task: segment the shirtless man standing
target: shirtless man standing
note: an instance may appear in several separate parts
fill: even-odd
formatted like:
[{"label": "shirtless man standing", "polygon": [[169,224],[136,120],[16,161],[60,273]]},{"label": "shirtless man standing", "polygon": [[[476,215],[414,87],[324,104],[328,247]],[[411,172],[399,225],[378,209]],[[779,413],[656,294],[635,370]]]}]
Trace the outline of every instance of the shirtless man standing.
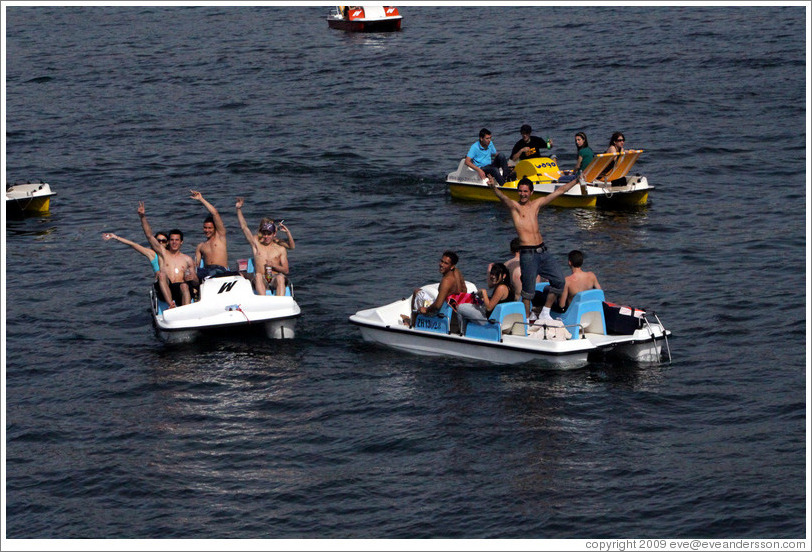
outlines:
[{"label": "shirtless man standing", "polygon": [[[252,248],[255,272],[254,281],[256,293],[260,295],[265,295],[269,285],[273,288],[277,296],[285,296],[286,277],[289,273],[289,267],[286,248],[275,242],[277,228],[271,219],[263,218],[260,224],[257,236],[252,234],[246,222],[241,210],[244,204],[244,198],[238,197],[236,203],[236,210],[240,226],[245,236]],[[270,278],[266,286],[266,280],[269,276]]]},{"label": "shirtless man standing", "polygon": [[583,291],[593,289],[602,289],[595,274],[592,272],[582,270],[584,256],[582,252],[578,250],[572,250],[568,256],[568,263],[571,269],[572,274],[566,277],[566,281],[564,289],[559,298],[559,307],[563,310],[568,307],[574,295]]},{"label": "shirtless man standing", "polygon": [[548,253],[540,232],[538,220],[540,209],[549,204],[577,184],[579,179],[573,180],[545,196],[530,200],[533,190],[533,182],[524,176],[517,185],[518,201],[512,200],[498,189],[493,178],[488,178],[488,185],[500,200],[509,210],[520,241],[520,262],[522,286],[521,295],[528,317],[531,311],[531,300],[535,292],[535,281],[538,274],[550,282],[550,289],[540,319],[551,319],[550,310],[556,297],[562,293],[565,283],[565,279],[561,270],[552,255]]},{"label": "shirtless man standing", "polygon": [[176,307],[179,300],[183,306],[191,303],[190,285],[198,285],[198,280],[195,272],[193,258],[179,251],[183,242],[183,235],[180,230],[174,229],[168,232],[168,242],[165,249],[154,236],[146,217],[144,202],[139,202],[138,213],[141,220],[142,228],[152,248],[160,258],[161,271],[158,275],[157,285],[170,308]]},{"label": "shirtless man standing", "polygon": [[198,280],[202,280],[209,276],[228,271],[226,228],[216,208],[203,198],[201,192],[190,190],[192,199],[198,200],[206,207],[210,214],[204,221],[203,230],[207,240],[198,245],[195,252],[195,266],[199,266],[202,258],[204,267],[197,269]]}]

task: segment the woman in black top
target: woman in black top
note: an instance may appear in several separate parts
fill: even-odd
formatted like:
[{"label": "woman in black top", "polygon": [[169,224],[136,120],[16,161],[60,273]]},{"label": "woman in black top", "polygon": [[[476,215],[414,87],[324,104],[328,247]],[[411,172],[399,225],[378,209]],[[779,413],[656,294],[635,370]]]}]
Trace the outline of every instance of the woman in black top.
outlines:
[{"label": "woman in black top", "polygon": [[488,280],[488,287],[493,291],[489,294],[487,289],[482,288],[476,292],[480,302],[460,304],[456,309],[460,319],[461,332],[465,333],[465,326],[468,321],[487,321],[498,304],[514,301],[514,294],[508,269],[503,263],[494,263],[490,270]]}]

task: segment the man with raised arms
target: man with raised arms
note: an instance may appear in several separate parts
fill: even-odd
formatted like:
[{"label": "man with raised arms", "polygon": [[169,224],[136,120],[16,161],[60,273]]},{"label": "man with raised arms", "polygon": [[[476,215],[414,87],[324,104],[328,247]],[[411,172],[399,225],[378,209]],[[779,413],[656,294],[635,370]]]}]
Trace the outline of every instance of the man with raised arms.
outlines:
[{"label": "man with raised arms", "polygon": [[252,248],[255,270],[254,283],[256,294],[265,295],[268,288],[274,289],[277,296],[285,295],[286,278],[289,273],[289,267],[286,248],[279,244],[275,240],[277,230],[273,220],[264,217],[260,223],[257,236],[252,234],[246,222],[241,210],[244,204],[244,198],[238,197],[236,203],[236,210],[240,226],[245,236]]},{"label": "man with raised arms", "polygon": [[168,232],[168,242],[165,249],[155,237],[147,220],[144,203],[139,201],[138,212],[144,232],[152,248],[160,258],[160,272],[156,283],[169,307],[174,309],[179,301],[183,306],[191,303],[190,285],[194,286],[198,284],[198,279],[195,271],[193,258],[179,251],[183,242],[183,234],[179,229],[174,229]]},{"label": "man with raised arms", "polygon": [[200,281],[209,276],[228,271],[228,264],[226,230],[225,226],[216,208],[205,199],[199,191],[190,190],[192,199],[198,200],[206,207],[210,214],[204,221],[203,230],[207,240],[198,245],[195,252],[195,266],[200,267],[201,258],[204,266],[196,271]]},{"label": "man with raised arms", "polygon": [[550,289],[540,319],[551,319],[550,309],[556,299],[563,291],[565,284],[563,272],[551,254],[547,253],[539,228],[538,218],[541,208],[549,204],[577,184],[577,179],[559,187],[548,195],[531,200],[533,182],[524,176],[517,185],[518,202],[509,198],[498,188],[493,178],[488,178],[488,185],[502,203],[509,209],[519,240],[520,265],[522,289],[521,295],[528,317],[531,311],[531,301],[535,292],[535,285],[537,274],[550,281]]}]

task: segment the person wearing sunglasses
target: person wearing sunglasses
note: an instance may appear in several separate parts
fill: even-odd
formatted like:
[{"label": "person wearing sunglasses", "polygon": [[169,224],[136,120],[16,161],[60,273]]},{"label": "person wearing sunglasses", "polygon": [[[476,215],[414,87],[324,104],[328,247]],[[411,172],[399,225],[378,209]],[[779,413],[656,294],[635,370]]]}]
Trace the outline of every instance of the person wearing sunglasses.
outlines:
[{"label": "person wearing sunglasses", "polygon": [[[131,247],[136,251],[147,257],[150,261],[156,280],[160,270],[159,257],[156,252],[151,249],[124,238],[120,237],[114,233],[105,232],[101,234],[105,241],[113,239]],[[158,232],[153,236],[165,249],[168,242],[168,238],[166,232]]]},{"label": "person wearing sunglasses", "polygon": [[608,148],[606,149],[606,153],[622,153],[624,150],[625,138],[622,132],[616,132],[612,134]]},{"label": "person wearing sunglasses", "polygon": [[[612,134],[609,145],[605,152],[606,153],[622,153],[624,150],[625,142],[625,138],[622,132],[617,131]],[[614,159],[601,173],[598,177],[598,179],[602,179],[607,174],[614,168],[616,162]],[[625,185],[626,183],[626,177],[621,178],[611,182],[612,186]]]}]

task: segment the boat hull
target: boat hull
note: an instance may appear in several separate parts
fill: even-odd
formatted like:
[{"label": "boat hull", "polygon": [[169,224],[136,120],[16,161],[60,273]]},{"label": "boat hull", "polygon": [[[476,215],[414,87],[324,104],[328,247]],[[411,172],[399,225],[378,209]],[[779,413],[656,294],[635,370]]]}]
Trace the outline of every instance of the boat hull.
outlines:
[{"label": "boat hull", "polygon": [[348,20],[337,18],[328,18],[328,28],[350,32],[370,33],[391,32],[396,32],[401,30],[401,18],[397,18],[378,20]]},{"label": "boat hull", "polygon": [[187,343],[206,337],[228,336],[238,334],[260,334],[269,339],[291,339],[295,337],[296,321],[300,315],[300,308],[292,296],[256,295],[249,280],[240,275],[228,275],[207,279],[201,284],[199,301],[170,309],[157,295],[154,289],[150,290],[153,322],[158,338],[169,343]]}]

